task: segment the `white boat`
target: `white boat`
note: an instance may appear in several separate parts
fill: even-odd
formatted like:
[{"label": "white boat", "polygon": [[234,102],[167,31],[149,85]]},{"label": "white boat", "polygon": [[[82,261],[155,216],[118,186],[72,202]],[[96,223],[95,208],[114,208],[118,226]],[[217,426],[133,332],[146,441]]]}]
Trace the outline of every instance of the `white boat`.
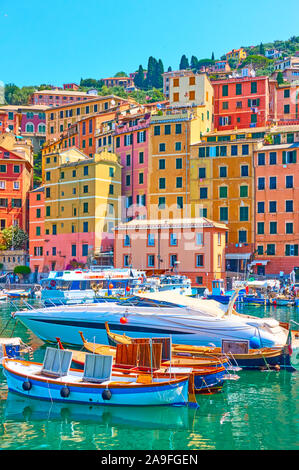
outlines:
[{"label": "white boat", "polygon": [[173,292],[156,292],[137,295],[122,302],[114,303],[104,303],[75,306],[61,306],[16,312],[14,316],[18,319],[44,341],[55,342],[58,335],[65,344],[81,346],[81,338],[78,331],[83,331],[85,338],[96,343],[107,344],[105,322],[109,323],[111,330],[117,332],[124,332],[129,336],[136,338],[170,336],[173,342],[179,344],[206,345],[222,346],[222,340],[248,340],[250,348],[269,347],[285,345],[289,331],[273,318],[261,318],[237,313],[234,309],[235,295],[227,306],[212,300],[207,300],[192,298]]},{"label": "white boat", "polygon": [[165,274],[158,276],[152,276],[148,278],[142,287],[143,290],[152,292],[163,291],[173,291],[173,292],[185,295],[192,295],[191,279],[184,275],[173,274],[169,275]]},{"label": "white boat", "polygon": [[41,300],[53,304],[69,304],[74,303],[89,302],[109,296],[125,296],[140,289],[145,279],[145,272],[133,269],[111,269],[93,270],[85,270],[79,269],[72,271],[51,271],[46,279],[41,280]]}]

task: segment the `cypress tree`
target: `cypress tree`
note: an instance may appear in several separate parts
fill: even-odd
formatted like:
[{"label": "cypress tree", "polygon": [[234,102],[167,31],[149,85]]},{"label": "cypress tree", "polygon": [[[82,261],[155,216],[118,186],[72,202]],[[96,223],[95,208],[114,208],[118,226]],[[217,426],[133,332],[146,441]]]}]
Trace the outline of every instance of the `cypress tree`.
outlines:
[{"label": "cypress tree", "polygon": [[186,56],[187,55],[182,55],[179,67],[180,70],[188,69],[189,68],[189,64],[188,59]]},{"label": "cypress tree", "polygon": [[144,88],[144,82],[145,82],[144,78],[144,74],[142,65],[140,65],[137,73],[134,78],[134,83],[136,87],[140,89]]},{"label": "cypress tree", "polygon": [[191,69],[193,69],[197,70],[198,66],[198,60],[196,56],[192,56],[191,59],[190,63]]}]

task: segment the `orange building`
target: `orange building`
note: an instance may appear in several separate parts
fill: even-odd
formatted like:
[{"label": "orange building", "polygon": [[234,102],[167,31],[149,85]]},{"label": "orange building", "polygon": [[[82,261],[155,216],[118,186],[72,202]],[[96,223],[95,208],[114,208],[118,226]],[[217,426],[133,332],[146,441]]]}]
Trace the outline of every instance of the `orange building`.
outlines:
[{"label": "orange building", "polygon": [[193,286],[204,286],[211,289],[211,284],[214,279],[220,279],[225,277],[225,256],[224,258],[226,225],[203,218],[188,218],[174,219],[143,220],[137,219],[118,225],[115,230],[114,267],[121,268],[132,266],[137,269],[144,270],[150,275],[154,274],[170,272],[188,276],[191,280]]}]

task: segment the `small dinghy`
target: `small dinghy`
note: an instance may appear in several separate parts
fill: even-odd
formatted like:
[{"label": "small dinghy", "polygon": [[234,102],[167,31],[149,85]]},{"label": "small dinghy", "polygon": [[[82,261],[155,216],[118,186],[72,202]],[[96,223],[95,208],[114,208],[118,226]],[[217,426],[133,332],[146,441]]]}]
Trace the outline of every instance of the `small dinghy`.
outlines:
[{"label": "small dinghy", "polygon": [[[85,357],[84,370],[71,369],[72,351],[47,347],[43,364],[27,361],[3,358],[3,370],[6,377],[9,391],[37,399],[63,402],[100,405],[141,406],[176,405],[184,406],[188,404],[188,392],[189,380],[188,376],[173,378],[165,375],[161,378],[139,373],[128,373],[112,372],[112,366],[113,360],[112,356],[104,356],[87,353]],[[190,393],[191,401],[194,394]]]}]

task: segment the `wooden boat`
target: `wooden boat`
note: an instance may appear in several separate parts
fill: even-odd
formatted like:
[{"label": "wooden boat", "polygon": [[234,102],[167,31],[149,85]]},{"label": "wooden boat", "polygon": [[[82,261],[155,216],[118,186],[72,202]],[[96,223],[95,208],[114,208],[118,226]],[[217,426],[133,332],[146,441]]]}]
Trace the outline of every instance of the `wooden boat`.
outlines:
[{"label": "wooden boat", "polygon": [[[199,357],[207,357],[215,359],[219,358],[222,362],[225,355],[229,364],[244,369],[263,369],[267,368],[286,369],[293,371],[298,370],[292,365],[291,358],[292,352],[288,346],[267,348],[253,349],[248,349],[248,342],[244,341],[223,341],[223,348],[200,346],[172,344],[172,353],[177,357],[181,356],[194,358]],[[111,333],[108,323],[105,324],[109,345],[126,344],[130,344],[135,339],[123,334]],[[84,343],[86,349],[92,347],[90,342],[87,347]],[[284,325],[287,329],[289,325],[284,323]]]},{"label": "wooden boat", "polygon": [[[239,377],[227,374],[226,368],[229,364],[229,360],[221,357],[217,358],[209,357],[197,357],[193,358],[173,355],[171,351],[170,338],[163,338],[163,344],[159,341],[152,339],[152,343],[149,338],[136,340],[133,344],[119,344],[115,347],[110,346],[100,345],[86,341],[82,332],[79,332],[86,350],[96,354],[101,354],[109,349],[114,359],[114,370],[120,371],[124,369],[136,370],[143,370],[145,373],[154,372],[155,376],[161,377],[165,374],[174,374],[178,376],[186,374],[194,376],[194,385],[196,394],[203,393],[209,394],[221,391],[225,380]],[[145,348],[145,355],[137,348],[142,346]],[[82,361],[82,356],[81,358],[75,354],[77,361]],[[120,346],[124,349],[121,351]],[[133,347],[130,350],[129,346]],[[159,351],[160,347],[161,353]]]},{"label": "wooden boat", "polygon": [[[172,378],[168,375],[162,378],[140,373],[126,373],[112,371],[112,356],[106,356],[91,354],[86,354],[85,359],[84,370],[69,369],[73,355],[71,351],[47,348],[43,364],[27,361],[12,359],[3,359],[3,370],[6,377],[9,391],[34,398],[53,401],[98,405],[144,406],[171,405],[188,405],[188,397],[193,401],[192,382],[187,376]],[[190,386],[190,394],[187,393]]]}]

